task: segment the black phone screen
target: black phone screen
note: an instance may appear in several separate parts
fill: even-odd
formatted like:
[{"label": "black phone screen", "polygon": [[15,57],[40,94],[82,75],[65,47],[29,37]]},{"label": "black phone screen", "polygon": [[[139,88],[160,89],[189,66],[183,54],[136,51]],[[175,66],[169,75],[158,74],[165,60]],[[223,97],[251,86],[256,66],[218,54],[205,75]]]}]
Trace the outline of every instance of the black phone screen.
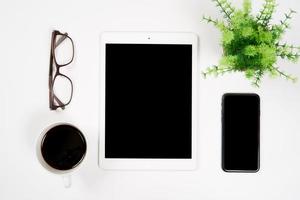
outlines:
[{"label": "black phone screen", "polygon": [[188,44],[106,44],[106,81],[105,104],[105,158],[150,159],[191,159],[192,157],[192,90],[192,45]]},{"label": "black phone screen", "polygon": [[256,94],[234,94],[224,94],[222,101],[222,167],[224,171],[252,171],[254,172],[259,170],[259,140],[260,118],[260,97]]}]

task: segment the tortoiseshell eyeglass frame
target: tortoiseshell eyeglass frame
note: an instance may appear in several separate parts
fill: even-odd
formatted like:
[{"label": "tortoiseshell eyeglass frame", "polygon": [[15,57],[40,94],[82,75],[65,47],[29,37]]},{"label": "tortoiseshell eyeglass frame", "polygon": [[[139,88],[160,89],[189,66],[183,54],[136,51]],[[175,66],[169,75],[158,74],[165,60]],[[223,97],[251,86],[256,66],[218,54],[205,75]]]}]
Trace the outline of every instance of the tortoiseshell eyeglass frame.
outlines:
[{"label": "tortoiseshell eyeglass frame", "polygon": [[[73,95],[73,83],[71,79],[67,76],[61,73],[60,72],[60,68],[68,65],[73,61],[74,57],[74,45],[73,41],[68,35],[68,33],[62,33],[56,30],[55,29],[52,33],[51,44],[50,61],[49,72],[49,104],[50,110],[55,110],[59,108],[64,109],[71,102]],[[58,76],[61,76],[65,78],[70,81],[71,87],[71,93],[69,101],[67,103],[63,103],[56,95],[54,92],[54,87],[55,81]],[[64,64],[58,64],[58,63],[55,56],[55,50],[65,39],[69,39],[71,41],[72,47],[72,56],[70,61]],[[60,37],[56,42],[56,37],[60,36]],[[55,72],[54,74],[54,70],[55,68]]]}]

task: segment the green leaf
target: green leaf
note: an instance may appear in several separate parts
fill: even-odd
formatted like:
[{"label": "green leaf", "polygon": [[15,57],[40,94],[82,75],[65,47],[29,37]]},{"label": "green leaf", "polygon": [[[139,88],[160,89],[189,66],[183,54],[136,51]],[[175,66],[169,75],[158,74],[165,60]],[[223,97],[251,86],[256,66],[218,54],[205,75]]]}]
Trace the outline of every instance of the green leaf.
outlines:
[{"label": "green leaf", "polygon": [[273,65],[276,61],[276,48],[274,47],[269,46],[264,44],[258,46],[258,51],[260,55],[260,58],[261,68],[268,68],[268,67]]},{"label": "green leaf", "polygon": [[246,78],[250,79],[254,77],[255,75],[255,70],[251,69],[247,69],[245,72],[245,74]]},{"label": "green leaf", "polygon": [[244,0],[243,3],[243,8],[244,14],[249,15],[251,11],[252,7],[251,2],[250,0]]},{"label": "green leaf", "polygon": [[227,30],[223,32],[223,41],[224,45],[230,44],[231,42],[234,38],[234,33],[231,31],[227,31]]},{"label": "green leaf", "polygon": [[229,67],[234,67],[235,64],[237,60],[237,56],[230,55],[228,56],[223,56],[220,61],[220,66]]},{"label": "green leaf", "polygon": [[244,50],[244,54],[249,57],[252,57],[258,54],[258,52],[255,46],[253,45],[250,45],[246,46]]},{"label": "green leaf", "polygon": [[254,35],[254,31],[252,27],[243,27],[241,32],[242,36],[246,38],[247,37],[253,36]]}]

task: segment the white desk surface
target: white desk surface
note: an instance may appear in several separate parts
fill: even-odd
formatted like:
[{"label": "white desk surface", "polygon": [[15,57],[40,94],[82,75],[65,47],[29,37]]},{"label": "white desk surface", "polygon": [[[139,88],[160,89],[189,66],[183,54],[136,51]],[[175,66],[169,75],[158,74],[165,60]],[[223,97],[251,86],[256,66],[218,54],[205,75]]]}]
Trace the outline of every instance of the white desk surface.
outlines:
[{"label": "white desk surface", "polygon": [[[1,0],[0,5],[0,66],[1,70],[0,87],[0,200],[53,200],[79,200],[83,199],[94,200],[167,200],[194,200],[198,199],[211,200],[229,199],[234,200],[291,200],[300,199],[300,144],[300,81],[296,84],[280,79],[272,80],[266,76],[260,89],[254,88],[239,74],[204,80],[199,73],[198,92],[199,113],[198,123],[198,167],[196,171],[105,171],[98,168],[97,163],[98,118],[99,36],[102,31],[180,31],[197,33],[201,40],[199,69],[203,69],[208,66],[216,64],[221,54],[219,43],[220,33],[211,26],[201,21],[202,15],[221,16],[210,0],[103,0],[85,1],[49,0],[45,1],[31,0],[23,1],[19,0],[5,1]],[[226,92],[257,92],[261,97],[261,170],[255,174],[235,174],[223,172],[221,168],[221,95]],[[73,186],[69,189],[64,188],[60,177],[49,173],[37,162],[35,151],[36,139],[45,126],[58,121],[72,122],[82,129],[88,140],[88,152],[84,165],[73,177]],[[73,79],[75,86],[73,102],[62,112],[50,112],[48,108],[48,70],[51,32],[54,28],[68,32],[75,42],[76,56],[73,65],[66,68],[65,72]],[[280,5],[274,17],[277,22],[290,7],[300,13],[300,0],[279,0]],[[296,14],[292,23],[292,30],[286,32],[285,41],[300,44],[299,27],[300,14]],[[300,77],[300,65],[278,60],[278,65],[287,71]],[[258,11],[262,1],[254,0],[254,11]],[[234,4],[240,5],[242,1],[234,0]]]}]

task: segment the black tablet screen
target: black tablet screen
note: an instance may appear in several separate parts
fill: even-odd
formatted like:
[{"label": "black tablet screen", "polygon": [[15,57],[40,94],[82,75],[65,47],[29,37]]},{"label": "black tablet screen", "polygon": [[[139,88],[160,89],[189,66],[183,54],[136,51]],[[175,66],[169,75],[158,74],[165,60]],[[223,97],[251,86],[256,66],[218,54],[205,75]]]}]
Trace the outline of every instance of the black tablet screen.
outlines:
[{"label": "black tablet screen", "polygon": [[106,44],[106,58],[105,127],[105,157],[108,158],[173,158],[184,159],[192,157],[191,111],[192,107],[192,45],[156,44]]}]

